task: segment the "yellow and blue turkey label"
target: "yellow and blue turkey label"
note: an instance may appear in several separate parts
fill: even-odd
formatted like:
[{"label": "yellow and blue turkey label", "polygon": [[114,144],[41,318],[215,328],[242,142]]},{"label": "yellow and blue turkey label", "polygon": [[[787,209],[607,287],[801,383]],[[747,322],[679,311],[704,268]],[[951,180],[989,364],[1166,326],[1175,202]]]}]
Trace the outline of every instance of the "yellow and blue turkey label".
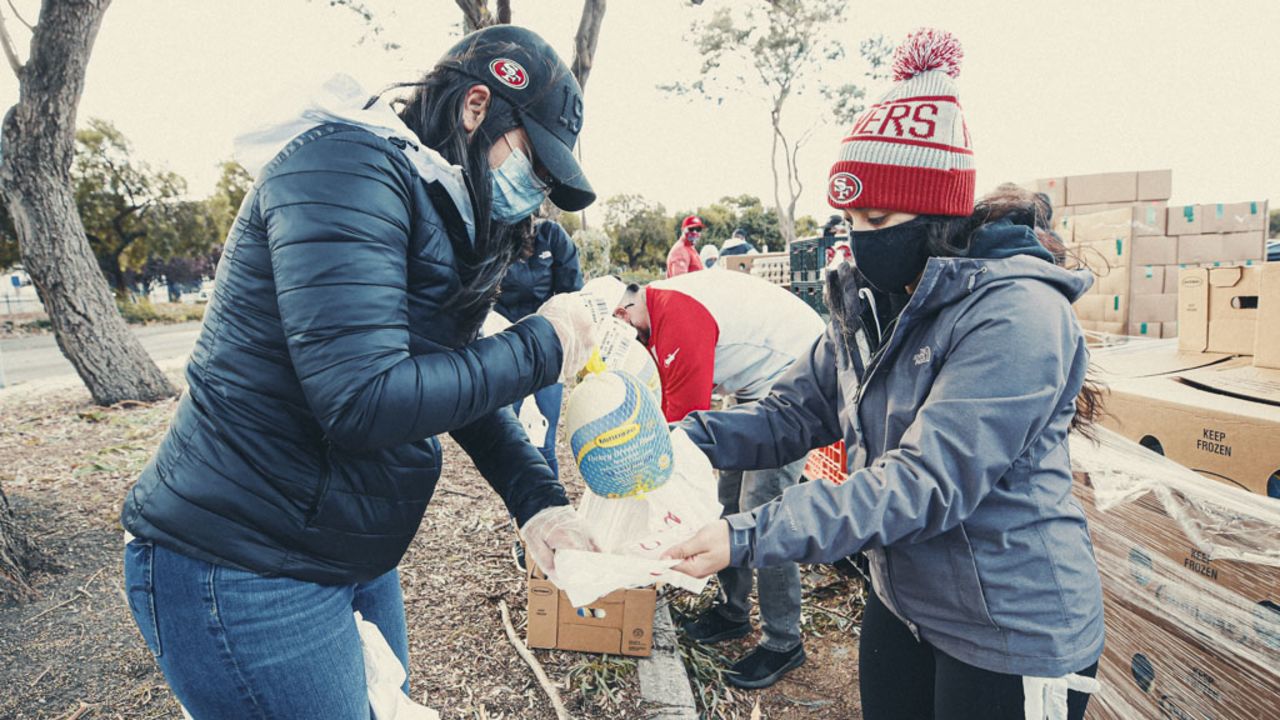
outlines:
[{"label": "yellow and blue turkey label", "polygon": [[666,421],[656,400],[643,383],[630,373],[607,370],[576,388],[570,403],[594,405],[596,401],[611,402],[618,397],[617,384],[622,384],[621,402],[570,432],[570,444],[584,481],[593,492],[604,497],[619,498],[641,495],[662,486],[671,476],[673,467],[671,442]]}]

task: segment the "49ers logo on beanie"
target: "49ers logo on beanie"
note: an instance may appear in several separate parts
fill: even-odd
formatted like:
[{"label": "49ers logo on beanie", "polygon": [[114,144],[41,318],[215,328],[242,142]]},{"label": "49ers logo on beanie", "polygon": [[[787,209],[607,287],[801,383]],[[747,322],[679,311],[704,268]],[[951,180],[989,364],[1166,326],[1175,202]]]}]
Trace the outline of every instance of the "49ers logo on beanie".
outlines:
[{"label": "49ers logo on beanie", "polygon": [[895,85],[882,99],[858,115],[851,130],[842,141],[839,156],[829,173],[828,202],[840,209],[859,207],[920,214],[966,216],[973,211],[975,175],[973,152],[954,81],[964,54],[956,37],[944,31],[922,28],[912,33],[896,48],[892,69]]},{"label": "49ers logo on beanie", "polygon": [[509,87],[516,90],[524,89],[529,83],[528,75],[524,68],[516,61],[505,58],[498,58],[489,63],[489,70],[500,82]]},{"label": "49ers logo on beanie", "polygon": [[847,172],[838,172],[831,176],[828,190],[829,200],[832,205],[838,207],[845,207],[847,203],[854,201],[862,194],[863,184],[857,176]]}]

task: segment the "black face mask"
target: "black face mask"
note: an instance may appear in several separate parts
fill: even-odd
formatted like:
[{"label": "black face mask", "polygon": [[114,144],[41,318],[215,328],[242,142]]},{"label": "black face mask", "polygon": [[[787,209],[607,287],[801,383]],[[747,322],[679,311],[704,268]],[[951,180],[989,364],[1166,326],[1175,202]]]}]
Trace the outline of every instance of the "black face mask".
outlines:
[{"label": "black face mask", "polygon": [[852,255],[857,269],[872,287],[884,293],[901,294],[907,285],[915,281],[922,271],[928,258],[927,238],[923,227],[926,220],[922,215],[898,225],[873,231],[855,231],[850,233]]}]

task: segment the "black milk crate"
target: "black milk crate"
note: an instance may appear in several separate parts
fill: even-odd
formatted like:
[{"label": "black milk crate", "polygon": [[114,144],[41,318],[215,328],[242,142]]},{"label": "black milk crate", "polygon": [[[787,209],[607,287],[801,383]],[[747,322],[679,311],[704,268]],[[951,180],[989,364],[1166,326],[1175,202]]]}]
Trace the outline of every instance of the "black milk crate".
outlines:
[{"label": "black milk crate", "polygon": [[824,301],[823,288],[823,283],[819,282],[802,282],[798,283],[793,281],[790,287],[791,292],[801,299],[809,306],[825,318],[829,314]]}]

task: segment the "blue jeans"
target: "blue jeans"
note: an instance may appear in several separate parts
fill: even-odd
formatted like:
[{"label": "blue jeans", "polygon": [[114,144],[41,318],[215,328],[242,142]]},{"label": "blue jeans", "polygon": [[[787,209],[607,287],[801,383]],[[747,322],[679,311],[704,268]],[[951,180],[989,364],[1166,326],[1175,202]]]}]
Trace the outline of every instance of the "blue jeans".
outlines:
[{"label": "blue jeans", "polygon": [[[556,437],[563,396],[563,385],[558,383],[541,388],[532,395],[539,411],[547,421],[547,429],[544,442],[538,449],[547,462],[554,474],[558,479],[558,465],[556,457]],[[525,398],[514,403],[512,407],[518,416]]]},{"label": "blue jeans", "polygon": [[[728,567],[718,573],[721,596],[717,611],[729,621],[746,622],[750,614],[750,595],[754,578],[757,584],[762,630],[761,646],[772,651],[787,652],[801,644],[801,581],[797,563],[790,562],[756,570],[749,568]],[[718,488],[724,516],[753,509],[781,495],[784,490],[797,484],[805,463],[804,458],[781,468],[749,471],[720,471]]]},{"label": "blue jeans", "polygon": [[128,603],[134,620],[176,697],[196,720],[211,718],[332,718],[336,720],[368,720],[370,716],[361,645],[352,611],[358,611],[378,627],[407,671],[408,663],[407,633],[398,573],[394,570],[366,583],[328,586],[281,577],[269,577],[196,560],[137,538],[125,547],[124,572]]}]

